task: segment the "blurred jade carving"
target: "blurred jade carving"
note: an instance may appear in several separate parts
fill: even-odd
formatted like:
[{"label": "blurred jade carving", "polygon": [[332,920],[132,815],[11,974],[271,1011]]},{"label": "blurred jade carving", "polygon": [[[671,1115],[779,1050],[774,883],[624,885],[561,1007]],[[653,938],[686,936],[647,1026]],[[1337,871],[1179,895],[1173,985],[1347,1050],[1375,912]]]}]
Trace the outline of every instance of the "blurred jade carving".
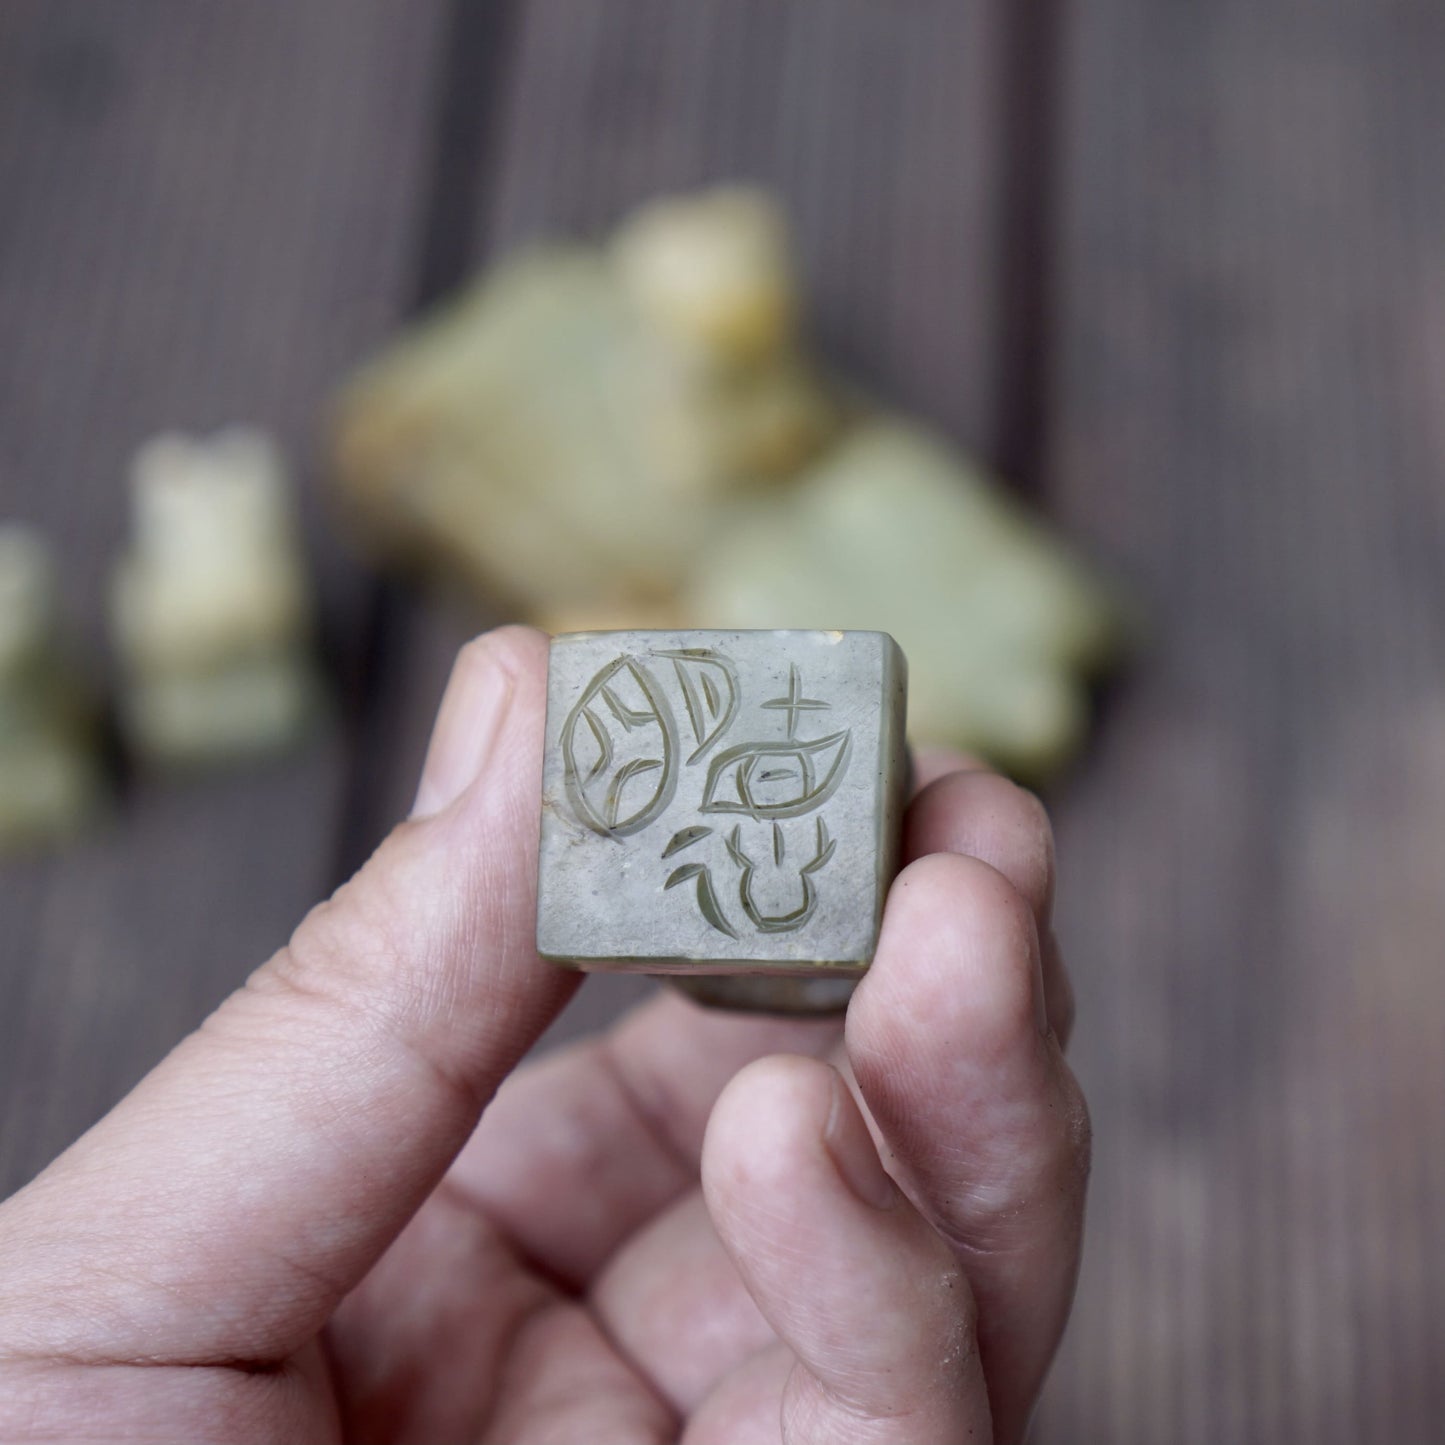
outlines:
[{"label": "blurred jade carving", "polygon": [[207,439],[164,434],[143,445],[132,464],[132,539],[114,579],[112,628],[124,671],[120,718],[129,743],[141,756],[166,765],[206,763],[283,748],[303,733],[317,709],[320,691],[311,652],[312,602],[283,463],[273,440],[258,431],[234,427]]},{"label": "blurred jade carving", "polygon": [[378,556],[460,576],[471,589],[555,630],[613,628],[835,627],[891,631],[913,661],[912,736],[977,750],[1020,772],[1039,776],[1061,762],[1080,740],[1087,719],[1087,679],[1117,653],[1123,630],[1114,592],[946,440],[837,383],[809,354],[802,337],[799,287],[781,209],[764,191],[730,186],[642,206],[605,245],[540,244],[509,259],[358,372],[338,400],[334,464],[350,513]]}]

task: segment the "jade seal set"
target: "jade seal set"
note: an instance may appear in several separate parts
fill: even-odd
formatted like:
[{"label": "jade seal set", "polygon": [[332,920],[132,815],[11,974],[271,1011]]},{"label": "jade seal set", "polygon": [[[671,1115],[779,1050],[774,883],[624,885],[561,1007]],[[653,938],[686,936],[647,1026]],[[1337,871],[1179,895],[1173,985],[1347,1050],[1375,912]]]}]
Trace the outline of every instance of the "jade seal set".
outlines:
[{"label": "jade seal set", "polygon": [[761,974],[805,978],[856,977],[873,957],[886,889],[898,865],[898,839],[908,771],[905,737],[906,664],[894,640],[882,633],[802,631],[566,633],[553,640],[550,658],[539,865],[538,948],[543,957],[576,967],[681,974]]}]

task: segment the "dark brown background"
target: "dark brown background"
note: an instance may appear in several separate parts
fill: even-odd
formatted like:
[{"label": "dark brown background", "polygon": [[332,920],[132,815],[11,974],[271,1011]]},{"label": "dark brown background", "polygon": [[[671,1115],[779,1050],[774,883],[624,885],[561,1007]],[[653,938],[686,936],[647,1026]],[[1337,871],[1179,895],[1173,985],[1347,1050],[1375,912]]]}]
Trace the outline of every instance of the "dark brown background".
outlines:
[{"label": "dark brown background", "polygon": [[[1043,1411],[1041,1438],[1080,1442],[1438,1441],[1445,1398],[1445,894],[1445,580],[1445,10],[1420,0],[714,0],[244,0],[0,0],[0,511],[44,522],[60,543],[77,626],[100,656],[105,576],[124,526],[124,459],[154,429],[250,419],[275,427],[301,459],[344,721],[292,762],[184,784],[132,783],[108,830],[62,856],[0,871],[0,1185],[26,1180],[230,988],[366,853],[406,804],[448,660],[467,625],[365,575],[326,530],[314,459],[321,401],[344,367],[488,256],[541,230],[600,227],[647,193],[725,176],[776,183],[795,211],[820,338],[840,361],[973,447],[1139,587],[1155,624],[1150,651],[1106,700],[1095,749],[1054,802],[1063,868],[1061,920],[1081,996],[1078,1060],[1097,1114],[1093,1221],[1078,1310]],[[603,987],[564,1027],[616,1005]]]}]

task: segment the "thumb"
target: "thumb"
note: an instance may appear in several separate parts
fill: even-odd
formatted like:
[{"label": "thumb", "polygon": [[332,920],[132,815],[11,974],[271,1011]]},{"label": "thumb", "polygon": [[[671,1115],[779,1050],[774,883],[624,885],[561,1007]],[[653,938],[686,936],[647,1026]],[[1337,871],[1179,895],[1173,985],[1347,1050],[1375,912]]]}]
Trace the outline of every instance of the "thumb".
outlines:
[{"label": "thumb", "polygon": [[547,639],[531,629],[507,628],[478,639],[460,653],[439,716],[413,818],[396,829],[358,875],[306,918],[290,942],[93,1129],[0,1211],[0,1340],[33,1354],[191,1362],[279,1360],[311,1336],[374,1262],[436,1184],[500,1082],[564,1001],[574,981],[539,960],[534,947],[535,868]]}]

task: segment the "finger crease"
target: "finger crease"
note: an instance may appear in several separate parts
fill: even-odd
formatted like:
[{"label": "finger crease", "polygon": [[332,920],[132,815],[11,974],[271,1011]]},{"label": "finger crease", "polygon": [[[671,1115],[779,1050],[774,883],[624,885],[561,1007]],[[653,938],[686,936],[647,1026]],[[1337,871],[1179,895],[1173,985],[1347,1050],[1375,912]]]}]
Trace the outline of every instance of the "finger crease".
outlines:
[{"label": "finger crease", "polygon": [[662,1113],[651,1104],[638,1086],[627,1065],[617,1052],[610,1035],[604,1035],[597,1043],[599,1063],[618,1089],[625,1103],[662,1155],[676,1166],[685,1178],[691,1179],[696,1172],[697,1162],[679,1143],[669,1128]]}]

